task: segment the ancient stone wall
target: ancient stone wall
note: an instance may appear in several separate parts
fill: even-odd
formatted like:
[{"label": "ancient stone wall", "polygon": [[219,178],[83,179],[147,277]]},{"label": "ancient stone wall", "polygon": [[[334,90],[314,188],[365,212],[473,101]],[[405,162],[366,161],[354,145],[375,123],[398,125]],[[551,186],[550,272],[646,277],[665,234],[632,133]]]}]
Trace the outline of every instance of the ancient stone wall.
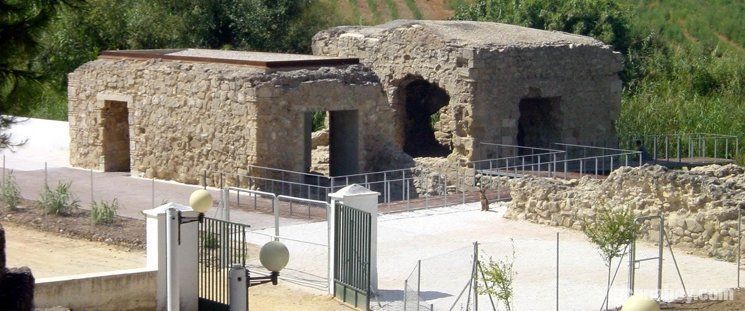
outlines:
[{"label": "ancient stone wall", "polygon": [[112,59],[102,58],[85,64],[69,75],[69,119],[71,135],[71,165],[85,168],[104,169],[104,154],[102,144],[104,116],[101,111],[106,101],[125,102],[128,110],[131,168],[132,174],[197,184],[203,170],[233,174],[246,174],[246,165],[251,164],[300,171],[304,171],[305,127],[305,112],[331,110],[355,110],[359,117],[359,166],[361,170],[370,169],[397,153],[389,139],[392,135],[385,122],[391,113],[376,76],[370,71],[360,66],[354,66],[267,72],[249,66],[160,60]]},{"label": "ancient stone wall", "polygon": [[[664,215],[667,234],[671,243],[703,251],[706,255],[731,260],[735,258],[737,247],[737,230],[738,208],[745,208],[745,168],[732,165],[723,166],[714,165],[706,167],[695,168],[690,171],[673,171],[660,166],[646,166],[639,168],[622,168],[615,171],[605,180],[592,179],[587,177],[576,180],[549,179],[527,177],[510,181],[512,201],[506,217],[534,222],[542,224],[580,229],[584,221],[593,219],[598,209],[606,207],[615,208],[630,208],[637,216]],[[644,239],[655,241],[659,237],[656,221],[646,222],[642,234]]]},{"label": "ancient stone wall", "polygon": [[[564,45],[560,46],[509,48],[497,50],[480,50],[475,53],[474,67],[470,73],[470,78],[479,82],[474,95],[472,135],[480,141],[507,144],[532,145],[527,142],[518,142],[518,124],[521,114],[519,105],[522,99],[552,99],[554,108],[551,112],[556,128],[542,131],[540,135],[545,136],[548,143],[560,142],[574,144],[614,146],[616,142],[614,124],[619,115],[622,86],[617,74],[621,69],[620,58],[610,50],[590,45]],[[556,147],[540,142],[541,147]]]},{"label": "ancient stone wall", "polygon": [[360,35],[338,35],[334,29],[318,33],[313,40],[313,54],[360,58],[361,62],[371,67],[381,79],[390,104],[396,112],[394,121],[396,140],[399,146],[403,146],[404,141],[403,133],[405,110],[402,89],[407,83],[417,79],[424,79],[445,90],[450,97],[450,104],[441,110],[440,120],[435,126],[435,135],[442,143],[449,144],[463,156],[470,149],[472,143],[467,132],[462,130],[469,128],[474,81],[468,81],[460,77],[468,75],[464,52],[460,49],[448,47],[441,39],[422,27],[416,26],[393,29],[391,35],[383,38],[373,36],[367,37]]},{"label": "ancient stone wall", "polygon": [[517,144],[519,105],[523,98],[555,98],[558,105],[555,114],[559,128],[551,139],[568,143],[603,144],[615,142],[614,123],[619,114],[621,83],[617,73],[622,69],[620,56],[601,43],[591,38],[492,23],[416,21],[396,21],[388,24],[368,27],[337,27],[318,33],[313,40],[313,54],[358,58],[379,76],[396,116],[396,141],[402,146],[405,111],[402,89],[412,80],[423,79],[445,90],[449,96],[449,104],[440,110],[439,119],[434,126],[436,138],[440,143],[451,147],[450,161],[475,160],[485,157],[476,142]]}]

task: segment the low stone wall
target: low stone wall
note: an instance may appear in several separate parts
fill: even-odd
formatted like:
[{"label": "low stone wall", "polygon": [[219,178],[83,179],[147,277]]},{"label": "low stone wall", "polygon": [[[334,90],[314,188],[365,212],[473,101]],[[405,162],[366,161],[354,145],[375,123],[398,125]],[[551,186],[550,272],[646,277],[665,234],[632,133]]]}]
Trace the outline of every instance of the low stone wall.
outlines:
[{"label": "low stone wall", "polygon": [[[622,168],[615,171],[606,179],[599,180],[586,177],[576,180],[565,180],[527,177],[510,181],[512,203],[505,217],[549,225],[581,229],[583,222],[593,218],[597,210],[604,207],[617,208],[629,208],[638,216],[664,214],[667,235],[672,244],[698,249],[713,257],[729,260],[735,260],[737,249],[737,230],[738,208],[745,208],[745,168],[734,165],[721,166],[714,165],[692,169],[688,171],[673,171],[660,166],[646,166],[639,168]],[[643,225],[643,239],[656,240],[658,236],[656,220]]]},{"label": "low stone wall", "polygon": [[34,299],[36,308],[49,308],[59,306],[75,310],[156,310],[156,283],[157,269],[140,268],[135,269],[69,276],[38,279],[35,286]]}]

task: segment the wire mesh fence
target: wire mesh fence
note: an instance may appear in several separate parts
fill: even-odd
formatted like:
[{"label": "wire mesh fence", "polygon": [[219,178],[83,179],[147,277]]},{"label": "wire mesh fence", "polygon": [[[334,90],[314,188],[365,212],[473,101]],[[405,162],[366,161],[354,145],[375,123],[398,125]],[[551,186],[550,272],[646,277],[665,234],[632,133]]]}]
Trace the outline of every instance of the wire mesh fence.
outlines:
[{"label": "wire mesh fence", "polygon": [[[665,301],[683,298],[696,299],[732,299],[732,290],[736,285],[735,264],[716,261],[683,254],[665,245],[661,267],[656,260],[645,260],[660,255],[657,245],[641,242],[634,250],[634,258],[643,260],[630,262],[630,248],[626,248],[621,257],[615,258],[609,263],[603,261],[596,248],[583,238],[578,240],[576,235],[567,231],[566,236],[556,233],[555,239],[548,233],[545,240],[514,238],[492,239],[485,243],[478,243],[478,247],[464,247],[445,253],[420,260],[413,270],[405,276],[404,301],[407,310],[508,310],[505,304],[510,303],[510,310],[605,310],[606,298],[609,310],[622,305],[629,295],[632,274],[634,293]],[[498,281],[509,277],[513,279],[506,283]],[[421,288],[417,294],[414,285]],[[418,298],[416,305],[410,301]],[[415,279],[419,268],[419,280]]]}]

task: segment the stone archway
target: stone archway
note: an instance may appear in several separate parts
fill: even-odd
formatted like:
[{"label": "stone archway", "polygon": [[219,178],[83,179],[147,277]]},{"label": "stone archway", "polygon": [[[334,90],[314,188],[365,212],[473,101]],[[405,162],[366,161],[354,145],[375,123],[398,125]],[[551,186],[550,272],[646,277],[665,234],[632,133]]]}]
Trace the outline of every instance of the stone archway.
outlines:
[{"label": "stone archway", "polygon": [[400,118],[404,152],[413,157],[447,157],[452,151],[452,147],[448,144],[444,144],[436,139],[436,126],[439,120],[441,109],[449,104],[450,97],[446,91],[437,85],[421,78],[410,78],[401,83],[398,92]]}]

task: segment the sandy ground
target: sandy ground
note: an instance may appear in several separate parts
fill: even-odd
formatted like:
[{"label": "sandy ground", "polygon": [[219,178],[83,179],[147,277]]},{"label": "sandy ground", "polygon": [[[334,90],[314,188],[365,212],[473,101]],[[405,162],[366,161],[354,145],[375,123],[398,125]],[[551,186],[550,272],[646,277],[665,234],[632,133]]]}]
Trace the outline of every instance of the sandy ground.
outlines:
[{"label": "sandy ground", "polygon": [[74,239],[20,227],[3,221],[2,225],[5,229],[6,236],[7,266],[12,267],[27,266],[31,268],[35,278],[41,278],[127,269],[144,267],[146,260],[146,253],[141,250],[129,250],[108,245],[103,243]]},{"label": "sandy ground", "polygon": [[[588,310],[600,308],[605,294],[607,269],[594,247],[577,231],[504,219],[505,206],[497,203],[491,212],[480,212],[476,204],[380,216],[378,227],[378,259],[379,297],[374,303],[376,309],[389,310],[400,309],[405,279],[411,275],[418,260],[421,260],[421,294],[424,306],[434,305],[435,309],[448,309],[455,304],[457,309],[465,302],[465,296],[456,302],[458,294],[466,286],[470,274],[473,242],[478,241],[482,260],[511,257],[514,244],[516,277],[515,284],[514,310],[542,310],[556,307],[556,232],[560,233],[560,261],[559,302],[561,310]],[[736,286],[736,268],[734,264],[686,254],[681,250],[673,249],[689,294],[699,294],[719,291]],[[304,248],[297,244],[291,254],[290,267],[315,274],[322,273],[317,261],[325,253],[308,245]],[[663,299],[671,300],[684,295],[668,249],[664,251],[663,276]],[[325,240],[326,222],[283,227],[283,236],[320,242]],[[638,266],[636,288],[637,293],[655,296],[657,264],[650,261]],[[611,292],[610,306],[619,305],[626,299],[628,272],[625,258]],[[638,258],[656,255],[657,248],[650,243],[640,242]],[[479,297],[479,305],[484,309],[490,303],[487,296]],[[410,278],[414,289],[416,278]]]},{"label": "sandy ground", "polygon": [[293,284],[279,281],[281,282],[276,286],[268,284],[252,287],[249,292],[249,310],[299,310],[317,311],[334,310],[356,310],[347,306],[320,292],[309,292],[302,288]]}]

